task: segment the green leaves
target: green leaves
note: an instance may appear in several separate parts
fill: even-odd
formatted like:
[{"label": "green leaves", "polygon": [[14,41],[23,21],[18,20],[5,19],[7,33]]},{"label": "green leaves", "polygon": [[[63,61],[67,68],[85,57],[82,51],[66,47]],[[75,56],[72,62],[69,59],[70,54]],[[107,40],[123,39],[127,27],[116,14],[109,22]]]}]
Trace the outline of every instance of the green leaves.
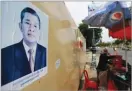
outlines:
[{"label": "green leaves", "polygon": [[[85,38],[86,40],[86,44],[87,48],[91,46],[92,46],[92,42],[93,36],[95,39],[94,43],[96,44],[102,37],[101,32],[102,34],[102,29],[100,28],[89,28],[89,26],[87,24],[81,23],[78,28],[80,29],[80,31]],[[93,30],[94,32],[94,37],[93,34]]]}]

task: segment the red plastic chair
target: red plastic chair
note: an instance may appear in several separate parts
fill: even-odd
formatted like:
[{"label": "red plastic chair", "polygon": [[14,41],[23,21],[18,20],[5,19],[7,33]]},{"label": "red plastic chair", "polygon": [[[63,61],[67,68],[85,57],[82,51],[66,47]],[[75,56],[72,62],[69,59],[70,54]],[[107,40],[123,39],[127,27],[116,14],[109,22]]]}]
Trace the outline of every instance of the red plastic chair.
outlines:
[{"label": "red plastic chair", "polygon": [[97,82],[90,80],[89,81],[88,73],[85,69],[83,72],[84,73],[85,81],[83,90],[87,90],[85,89],[90,88],[97,90],[98,88]]},{"label": "red plastic chair", "polygon": [[108,80],[108,91],[117,91],[118,90],[115,85],[113,81],[114,80]]}]

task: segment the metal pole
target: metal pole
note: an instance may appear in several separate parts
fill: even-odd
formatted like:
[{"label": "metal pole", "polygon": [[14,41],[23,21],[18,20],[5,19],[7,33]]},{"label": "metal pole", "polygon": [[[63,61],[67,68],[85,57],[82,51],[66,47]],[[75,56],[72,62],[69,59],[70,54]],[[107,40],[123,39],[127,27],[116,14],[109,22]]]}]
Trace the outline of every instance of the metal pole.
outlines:
[{"label": "metal pole", "polygon": [[[131,13],[131,18],[132,18],[132,1],[131,0],[130,13]],[[131,26],[131,36],[132,36],[132,19],[130,23],[130,26]],[[131,81],[130,89],[132,90],[132,80]],[[131,39],[131,44],[132,44],[132,39]],[[132,70],[131,70],[131,73],[132,73]],[[131,76],[131,79],[132,79],[132,76]],[[131,68],[132,69],[132,68]]]},{"label": "metal pole", "polygon": [[93,41],[92,42],[94,46],[95,40],[95,36],[94,27],[93,29]]},{"label": "metal pole", "polygon": [[96,70],[96,55],[95,42],[95,32],[93,27],[93,33],[92,46],[92,59],[90,68],[94,70]]},{"label": "metal pole", "polygon": [[124,34],[125,45],[125,54],[126,66],[126,73],[128,71],[127,64],[127,48],[126,47],[127,47],[126,43],[127,39],[126,41],[126,36],[125,23],[125,18],[123,13],[123,22]]}]

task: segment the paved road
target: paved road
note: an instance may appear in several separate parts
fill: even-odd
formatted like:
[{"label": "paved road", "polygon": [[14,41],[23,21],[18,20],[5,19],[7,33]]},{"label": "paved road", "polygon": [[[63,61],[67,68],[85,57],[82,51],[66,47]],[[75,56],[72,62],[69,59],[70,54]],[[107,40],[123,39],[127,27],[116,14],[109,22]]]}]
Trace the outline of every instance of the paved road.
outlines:
[{"label": "paved road", "polygon": [[[127,56],[126,56],[129,63],[132,65],[132,51],[127,51]],[[118,47],[117,51],[120,56],[121,54],[124,60],[126,59],[125,56],[125,50],[123,50],[119,48]],[[108,48],[108,50],[110,54],[114,54],[113,48]],[[97,54],[99,54],[101,52],[102,48],[99,50],[98,50]]]}]

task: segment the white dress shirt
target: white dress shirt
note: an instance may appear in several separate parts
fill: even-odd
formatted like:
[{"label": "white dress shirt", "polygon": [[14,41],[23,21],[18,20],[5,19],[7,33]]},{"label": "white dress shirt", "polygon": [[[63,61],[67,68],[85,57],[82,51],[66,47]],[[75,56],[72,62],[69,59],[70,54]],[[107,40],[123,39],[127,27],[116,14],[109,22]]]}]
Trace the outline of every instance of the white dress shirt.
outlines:
[{"label": "white dress shirt", "polygon": [[[27,57],[29,62],[29,52],[28,54],[29,49],[32,49],[30,48],[28,47],[24,41],[23,40],[23,44],[26,54]],[[34,50],[33,55],[34,63],[33,66],[35,63],[35,58],[36,52],[37,44],[32,48]]]}]

